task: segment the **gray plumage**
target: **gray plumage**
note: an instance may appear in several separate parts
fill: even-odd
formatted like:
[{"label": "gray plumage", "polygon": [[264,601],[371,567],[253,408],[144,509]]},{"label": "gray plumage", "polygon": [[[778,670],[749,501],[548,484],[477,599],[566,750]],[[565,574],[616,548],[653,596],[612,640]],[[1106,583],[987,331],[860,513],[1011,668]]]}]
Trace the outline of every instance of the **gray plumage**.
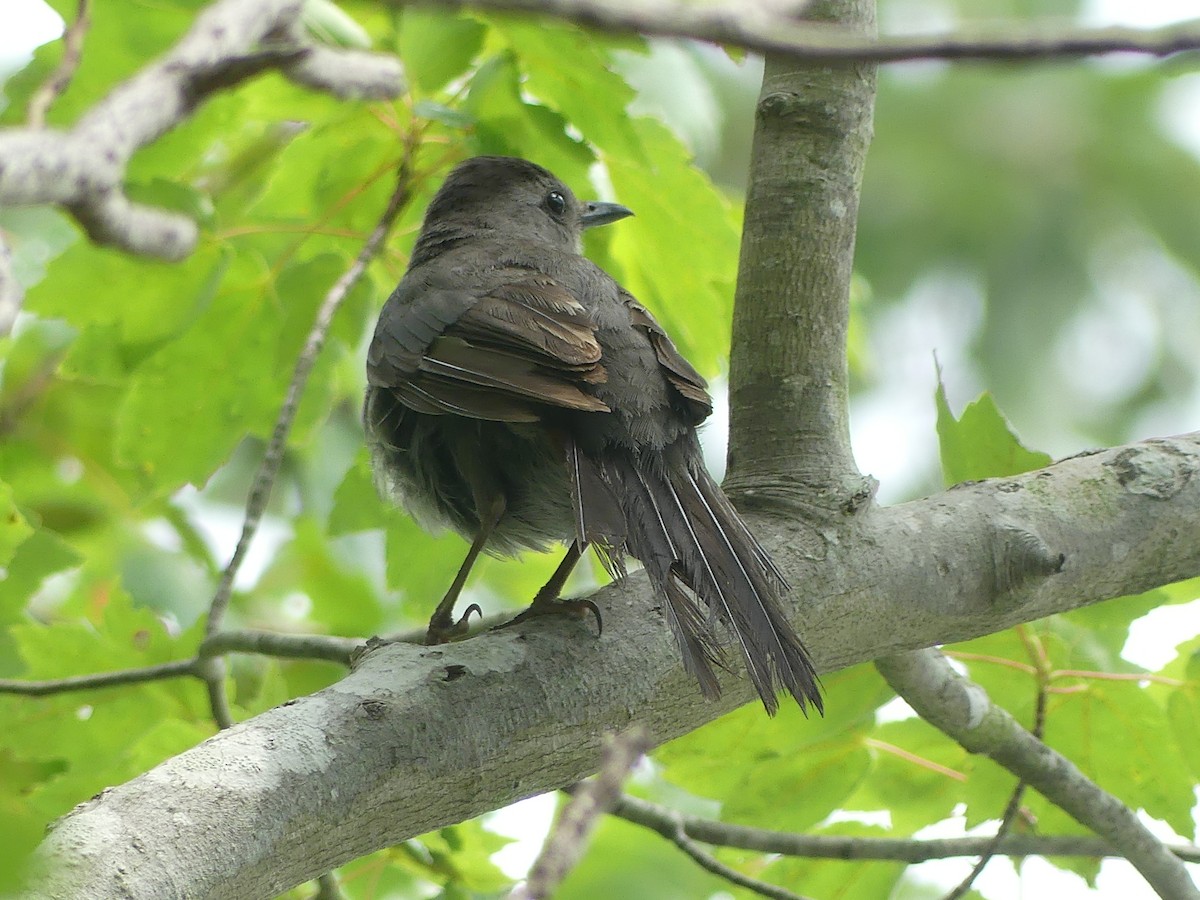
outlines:
[{"label": "gray plumage", "polygon": [[463,162],[448,177],[429,207],[407,272],[383,309],[368,354],[364,422],[380,486],[427,528],[450,527],[473,542],[471,552],[430,624],[430,641],[442,640],[461,629],[451,610],[478,552],[513,553],[562,541],[574,544],[560,570],[533,602],[539,612],[550,608],[579,554],[592,543],[615,576],[622,576],[626,554],[641,560],[660,598],[686,667],[709,698],[719,694],[715,668],[726,666],[718,631],[728,630],[769,713],[776,712],[778,687],[820,710],[821,698],[814,669],[779,605],[787,583],[703,466],[695,428],[713,410],[704,380],[680,354],[651,314],[609,276],[578,253],[582,229],[631,214],[615,204],[581,203],[552,173],[524,160],[483,156]]}]

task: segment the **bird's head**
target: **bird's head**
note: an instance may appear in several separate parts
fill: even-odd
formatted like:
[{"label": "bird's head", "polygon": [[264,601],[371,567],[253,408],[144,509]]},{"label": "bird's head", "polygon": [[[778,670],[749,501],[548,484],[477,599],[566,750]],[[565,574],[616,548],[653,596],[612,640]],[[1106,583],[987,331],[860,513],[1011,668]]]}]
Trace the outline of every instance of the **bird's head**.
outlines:
[{"label": "bird's head", "polygon": [[537,241],[577,251],[582,232],[587,228],[610,223],[633,214],[631,210],[618,204],[599,201],[580,201],[564,183],[544,168],[524,159],[509,157],[482,156],[465,160],[450,173],[427,209],[421,236],[450,227],[517,241]]}]

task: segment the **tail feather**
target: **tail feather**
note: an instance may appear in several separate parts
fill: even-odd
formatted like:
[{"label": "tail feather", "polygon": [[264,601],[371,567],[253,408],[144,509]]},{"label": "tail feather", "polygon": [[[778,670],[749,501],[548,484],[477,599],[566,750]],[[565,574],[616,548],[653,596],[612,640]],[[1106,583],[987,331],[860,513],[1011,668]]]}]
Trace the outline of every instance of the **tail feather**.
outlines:
[{"label": "tail feather", "polygon": [[802,707],[823,708],[816,673],[804,648],[784,614],[780,600],[787,587],[785,579],[693,453],[678,445],[666,449],[679,455],[671,466],[659,453],[638,458],[622,453],[605,454],[597,463],[601,479],[615,488],[612,495],[621,497],[626,527],[624,543],[629,553],[640,560],[665,603],[665,615],[679,645],[685,669],[697,679],[705,696],[717,697],[719,688],[714,668],[726,666],[715,623],[731,633],[743,657],[748,674],[770,715],[778,710],[777,688],[785,687]]}]

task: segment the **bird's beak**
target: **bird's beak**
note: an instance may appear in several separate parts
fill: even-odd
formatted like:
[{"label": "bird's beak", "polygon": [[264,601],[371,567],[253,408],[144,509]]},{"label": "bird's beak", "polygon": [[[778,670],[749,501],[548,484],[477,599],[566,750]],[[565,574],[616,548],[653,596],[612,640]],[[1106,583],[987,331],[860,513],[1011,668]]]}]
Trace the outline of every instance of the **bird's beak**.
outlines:
[{"label": "bird's beak", "polygon": [[630,216],[634,215],[633,211],[622,205],[615,203],[596,201],[590,201],[585,204],[585,210],[581,217],[581,222],[584,229],[611,223]]}]

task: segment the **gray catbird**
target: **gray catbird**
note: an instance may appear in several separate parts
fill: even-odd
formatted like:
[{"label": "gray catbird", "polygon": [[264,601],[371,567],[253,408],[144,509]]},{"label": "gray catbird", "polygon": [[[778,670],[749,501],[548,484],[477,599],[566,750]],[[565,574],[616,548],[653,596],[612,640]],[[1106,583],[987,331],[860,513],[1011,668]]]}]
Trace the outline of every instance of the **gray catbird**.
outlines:
[{"label": "gray catbird", "polygon": [[641,560],[658,595],[687,669],[708,698],[720,694],[714,667],[726,665],[716,622],[731,632],[767,712],[777,710],[776,686],[786,688],[801,705],[823,706],[814,668],[779,604],[784,578],[704,468],[695,427],[713,411],[705,381],[681,355],[652,315],[608,275],[580,254],[581,232],[633,214],[614,203],[580,202],[551,172],[523,159],[479,156],[456,166],[431,202],[405,275],[384,306],[368,354],[364,422],[379,483],[425,527],[451,527],[472,542],[468,555],[429,623],[428,642],[441,642],[463,631],[472,607],[456,622],[452,609],[481,550],[503,554],[570,541],[564,561],[524,615],[594,607],[590,601],[561,601],[558,594],[579,558],[591,543],[614,576],[622,576],[626,553]]}]

